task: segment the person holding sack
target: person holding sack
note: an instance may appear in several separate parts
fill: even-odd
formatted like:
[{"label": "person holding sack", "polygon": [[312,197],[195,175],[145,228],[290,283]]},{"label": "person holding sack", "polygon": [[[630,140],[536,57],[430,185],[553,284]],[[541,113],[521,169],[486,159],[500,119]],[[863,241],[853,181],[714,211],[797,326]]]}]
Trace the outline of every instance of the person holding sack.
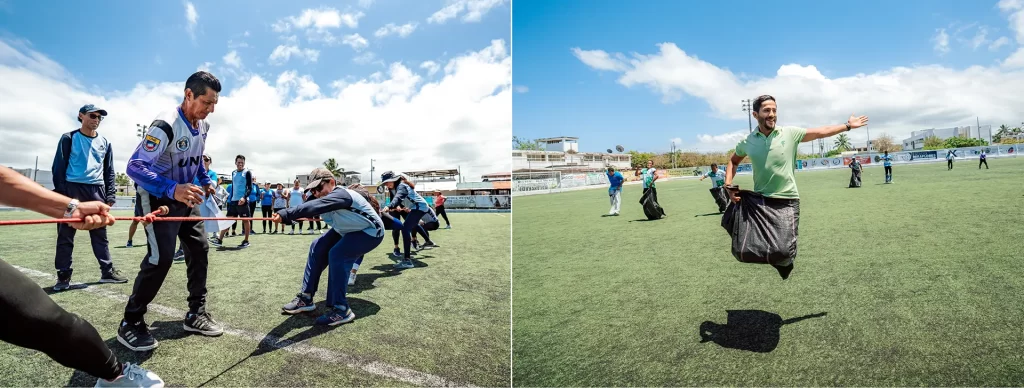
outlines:
[{"label": "person holding sack", "polygon": [[728,196],[723,186],[725,185],[725,175],[724,171],[719,170],[717,164],[714,163],[710,165],[711,171],[700,176],[700,180],[702,181],[706,178],[711,178],[713,186],[710,191],[718,206],[720,213],[723,213],[726,209],[729,202]]},{"label": "person holding sack", "polygon": [[861,180],[862,166],[859,160],[855,157],[853,157],[849,166],[851,169],[851,176],[849,186],[849,188],[857,188],[861,187]]},{"label": "person holding sack", "polygon": [[[789,126],[776,126],[777,116],[777,106],[774,97],[764,94],[753,101],[751,114],[758,122],[758,128],[737,144],[728,164],[725,182],[733,202],[723,215],[722,224],[732,239],[732,253],[739,262],[768,264],[773,265],[784,280],[789,278],[797,252],[797,243],[799,216],[799,196],[794,174],[799,143],[825,138],[866,125],[869,117],[851,115],[846,123],[807,129]],[[749,157],[752,167],[754,191],[741,191],[732,182],[738,166],[745,157]]]}]

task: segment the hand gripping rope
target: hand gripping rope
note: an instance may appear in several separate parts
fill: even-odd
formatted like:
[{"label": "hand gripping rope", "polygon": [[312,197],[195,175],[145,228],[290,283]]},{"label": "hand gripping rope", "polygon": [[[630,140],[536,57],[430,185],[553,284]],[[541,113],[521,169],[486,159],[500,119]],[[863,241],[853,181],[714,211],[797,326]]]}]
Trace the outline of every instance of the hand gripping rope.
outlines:
[{"label": "hand gripping rope", "polygon": [[[178,222],[191,221],[272,221],[274,218],[260,217],[250,217],[246,218],[238,217],[161,217],[169,212],[168,206],[160,206],[158,209],[142,217],[115,217],[115,221],[136,221],[148,223],[163,221],[178,221]],[[39,224],[68,223],[75,223],[84,222],[83,218],[66,218],[62,219],[19,220],[0,221],[0,226],[28,225]],[[314,219],[310,219],[302,218],[293,221],[317,221]]]}]

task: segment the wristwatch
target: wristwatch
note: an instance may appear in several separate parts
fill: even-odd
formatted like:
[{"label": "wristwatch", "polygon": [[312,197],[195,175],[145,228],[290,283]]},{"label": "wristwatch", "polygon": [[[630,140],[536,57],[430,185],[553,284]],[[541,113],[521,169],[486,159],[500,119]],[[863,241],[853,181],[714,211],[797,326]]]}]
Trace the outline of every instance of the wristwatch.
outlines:
[{"label": "wristwatch", "polygon": [[847,128],[846,131],[850,131],[852,128],[850,124],[848,123],[845,124]]},{"label": "wristwatch", "polygon": [[74,212],[77,208],[80,202],[76,199],[72,199],[67,206],[66,210],[64,214],[64,218],[71,218]]}]

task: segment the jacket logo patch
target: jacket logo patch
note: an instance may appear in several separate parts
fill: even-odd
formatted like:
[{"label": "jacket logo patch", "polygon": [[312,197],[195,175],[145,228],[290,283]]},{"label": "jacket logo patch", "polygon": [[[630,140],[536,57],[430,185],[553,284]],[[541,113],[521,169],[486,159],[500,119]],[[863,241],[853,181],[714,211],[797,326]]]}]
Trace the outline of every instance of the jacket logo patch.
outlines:
[{"label": "jacket logo patch", "polygon": [[146,135],[144,140],[143,147],[146,151],[151,152],[155,151],[161,142],[161,140],[151,135]]},{"label": "jacket logo patch", "polygon": [[183,152],[188,150],[190,145],[190,141],[189,141],[188,137],[182,137],[177,140],[175,145],[178,151],[179,151]]}]

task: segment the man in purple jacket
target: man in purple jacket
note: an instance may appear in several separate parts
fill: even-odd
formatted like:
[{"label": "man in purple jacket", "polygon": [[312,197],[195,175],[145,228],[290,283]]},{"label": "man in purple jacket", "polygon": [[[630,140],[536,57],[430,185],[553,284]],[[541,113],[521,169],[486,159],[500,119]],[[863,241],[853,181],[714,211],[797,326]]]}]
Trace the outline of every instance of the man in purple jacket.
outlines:
[{"label": "man in purple jacket", "polygon": [[[202,161],[209,124],[205,119],[214,110],[221,87],[219,80],[208,72],[200,71],[189,77],[185,84],[183,101],[180,106],[158,115],[149,128],[128,163],[127,174],[139,185],[139,196],[144,214],[162,206],[168,206],[170,217],[200,217],[200,205],[205,195],[215,195],[214,183],[210,178]],[[143,320],[148,306],[156,296],[172,264],[177,240],[181,241],[185,254],[189,309],[183,321],[184,330],[208,336],[220,336],[224,331],[206,311],[206,287],[209,246],[206,237],[203,221],[163,221],[147,224],[145,228],[148,243],[146,255],[140,267],[117,334],[118,341],[132,351],[146,351],[156,348],[158,344]],[[192,184],[197,176],[202,187]]]},{"label": "man in purple jacket", "polygon": [[[98,127],[108,112],[89,104],[80,108],[77,119],[81,124],[80,128],[62,135],[52,165],[52,177],[56,192],[79,201],[100,201],[112,206],[116,202],[115,175],[113,167],[112,147],[106,138],[98,134]],[[53,287],[54,292],[70,289],[70,282],[73,271],[72,260],[76,230],[65,224],[58,224],[55,262],[58,278],[57,282]],[[127,279],[113,265],[109,249],[106,227],[89,230],[92,248],[101,270],[100,283],[126,283]]]}]

